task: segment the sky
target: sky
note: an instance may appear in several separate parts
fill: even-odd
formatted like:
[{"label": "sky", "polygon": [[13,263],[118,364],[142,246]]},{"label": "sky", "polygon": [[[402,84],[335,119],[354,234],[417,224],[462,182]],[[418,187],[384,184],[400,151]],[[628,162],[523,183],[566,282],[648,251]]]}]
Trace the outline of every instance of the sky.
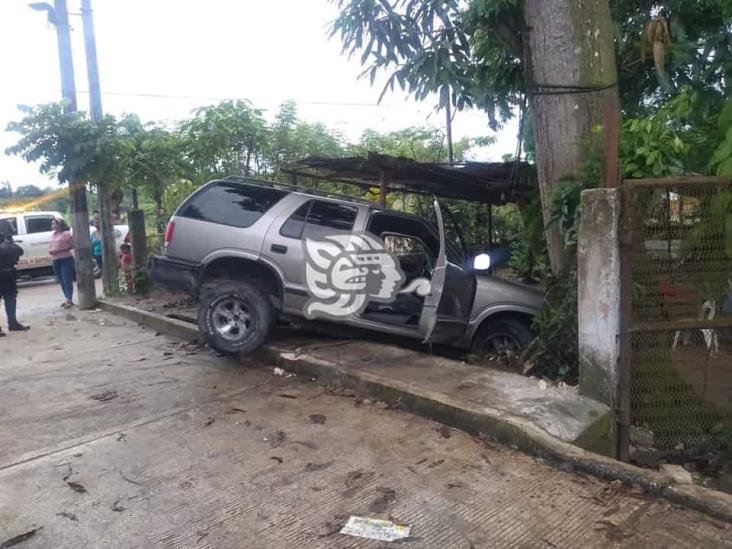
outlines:
[{"label": "sky", "polygon": [[[327,28],[338,12],[331,0],[93,0],[94,15],[103,108],[109,114],[137,113],[143,121],[160,121],[171,125],[190,114],[194,108],[227,99],[249,99],[271,119],[282,101],[291,99],[297,102],[300,117],[341,131],[352,142],[368,127],[384,132],[417,125],[445,126],[445,113],[434,111],[435,99],[416,104],[401,92],[388,93],[380,105],[376,104],[382,88],[378,82],[372,87],[367,79],[357,79],[362,69],[357,58],[343,56],[338,38],[329,39]],[[61,93],[55,28],[47,22],[45,14],[29,9],[27,0],[0,0],[0,181],[9,180],[14,188],[28,183],[46,187],[56,183],[38,171],[38,166],[3,152],[17,141],[19,135],[5,131],[8,123],[22,117],[16,106],[59,101]],[[68,0],[78,105],[80,110],[88,110],[87,80],[79,0]],[[478,111],[456,112],[453,124],[453,137],[496,135],[488,128],[486,116]],[[497,144],[476,151],[473,160],[496,160],[515,151],[516,125],[509,125],[497,135]]]}]

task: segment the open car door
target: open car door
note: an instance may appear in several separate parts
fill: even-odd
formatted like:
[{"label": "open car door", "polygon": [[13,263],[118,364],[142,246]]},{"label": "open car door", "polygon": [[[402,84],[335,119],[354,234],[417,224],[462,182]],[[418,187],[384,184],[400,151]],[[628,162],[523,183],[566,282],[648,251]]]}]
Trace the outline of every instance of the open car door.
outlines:
[{"label": "open car door", "polygon": [[434,205],[439,233],[439,252],[431,280],[430,292],[424,299],[424,303],[419,322],[419,327],[425,343],[448,343],[460,338],[466,331],[475,294],[476,286],[476,280],[473,274],[468,272],[448,256],[446,242],[445,229],[441,207],[435,197]]}]

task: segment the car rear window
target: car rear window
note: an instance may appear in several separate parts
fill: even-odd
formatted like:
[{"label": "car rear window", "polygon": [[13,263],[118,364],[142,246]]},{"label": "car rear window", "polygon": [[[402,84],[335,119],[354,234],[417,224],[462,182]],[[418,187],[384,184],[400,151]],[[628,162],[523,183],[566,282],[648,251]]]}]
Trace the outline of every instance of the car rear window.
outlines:
[{"label": "car rear window", "polygon": [[277,189],[223,182],[214,184],[193,195],[177,215],[184,217],[242,228],[250,227],[288,192]]}]

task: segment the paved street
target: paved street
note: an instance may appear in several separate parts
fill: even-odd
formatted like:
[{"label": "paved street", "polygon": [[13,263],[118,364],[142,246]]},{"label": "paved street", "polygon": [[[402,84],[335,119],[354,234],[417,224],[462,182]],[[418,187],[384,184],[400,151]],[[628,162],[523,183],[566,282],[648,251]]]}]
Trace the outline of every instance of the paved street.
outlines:
[{"label": "paved street", "polygon": [[0,339],[0,543],[24,533],[36,531],[16,547],[382,547],[388,544],[344,536],[337,532],[350,515],[387,518],[413,526],[407,547],[449,548],[520,547],[731,547],[731,526],[596,478],[561,471],[512,450],[491,445],[397,410],[332,393],[310,381],[273,375],[272,368],[255,363],[244,366],[160,335],[103,312],[61,311],[59,289],[53,284],[33,284],[22,288],[19,305],[21,319],[32,326],[32,331]]}]

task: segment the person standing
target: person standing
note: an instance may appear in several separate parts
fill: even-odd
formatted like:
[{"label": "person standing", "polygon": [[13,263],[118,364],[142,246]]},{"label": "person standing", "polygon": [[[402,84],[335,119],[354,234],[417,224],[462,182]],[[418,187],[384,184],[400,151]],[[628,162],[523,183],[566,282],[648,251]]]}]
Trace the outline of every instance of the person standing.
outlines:
[{"label": "person standing", "polygon": [[[23,254],[23,250],[16,244],[12,241],[12,228],[6,220],[0,220],[0,299],[4,299],[9,331],[25,331],[30,329],[18,322],[16,315],[17,293],[17,278],[16,265]],[[0,327],[0,337],[5,335]]]},{"label": "person standing", "polygon": [[92,255],[95,261],[99,271],[101,271],[103,266],[103,252],[102,237],[100,228],[99,223],[95,221],[92,225],[93,229],[90,236],[91,238],[92,251]]},{"label": "person standing", "polygon": [[73,306],[73,286],[76,277],[74,257],[72,252],[74,245],[73,238],[65,221],[60,219],[55,219],[52,223],[52,231],[49,252],[53,260],[53,266],[54,272],[61,286],[65,300],[60,307],[64,308],[69,308]]}]

